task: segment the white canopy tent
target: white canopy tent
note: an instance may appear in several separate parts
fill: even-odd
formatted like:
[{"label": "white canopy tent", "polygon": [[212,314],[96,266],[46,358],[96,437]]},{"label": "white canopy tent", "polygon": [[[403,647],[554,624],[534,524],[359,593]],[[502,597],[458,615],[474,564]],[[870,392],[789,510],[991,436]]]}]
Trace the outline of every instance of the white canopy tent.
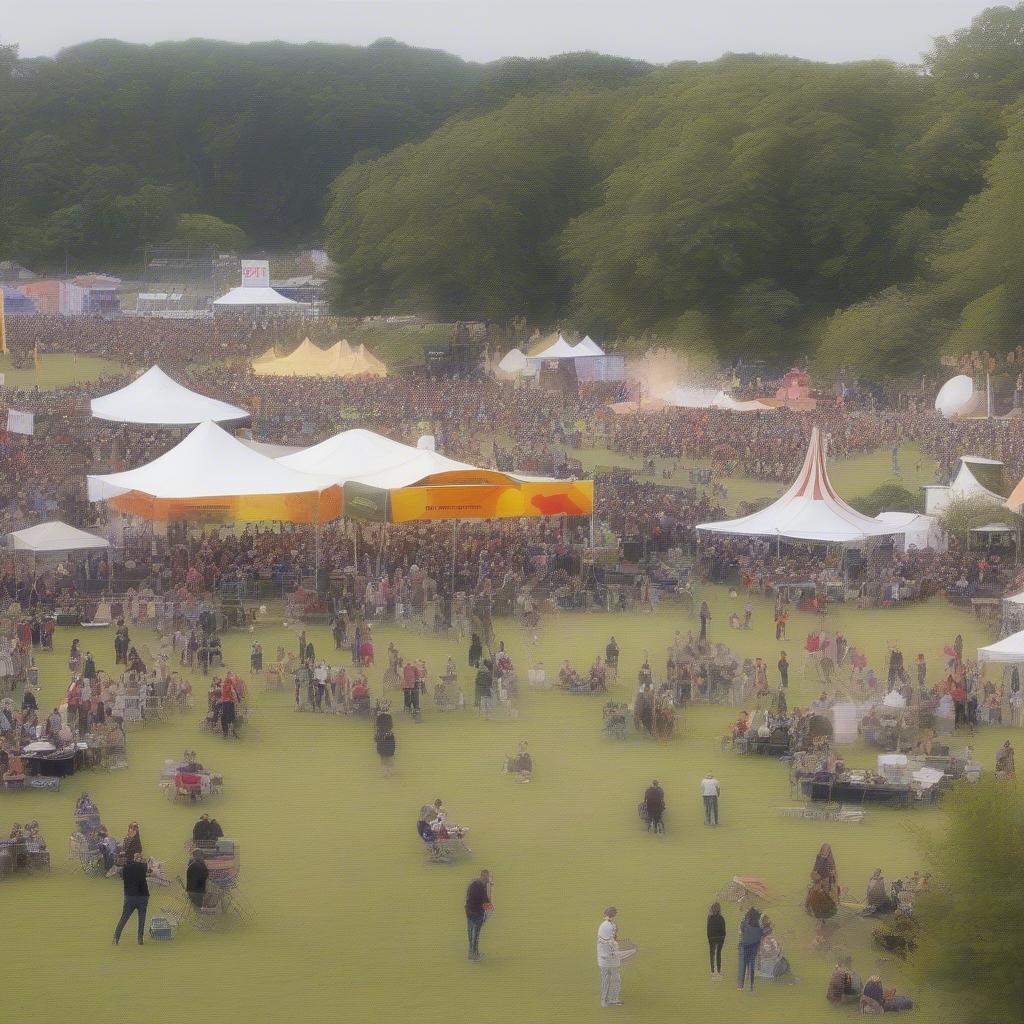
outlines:
[{"label": "white canopy tent", "polygon": [[743,412],[775,411],[776,407],[757,401],[737,401],[725,391],[721,389],[679,385],[656,392],[656,397],[668,405],[676,408],[709,409]]},{"label": "white canopy tent", "polygon": [[978,648],[978,663],[1015,664],[1024,664],[1024,630],[1010,635],[992,644]]},{"label": "white canopy tent", "polygon": [[998,460],[972,455],[961,456],[957,471],[949,485],[927,485],[923,488],[925,492],[925,513],[938,515],[954,502],[967,500],[988,502],[994,505],[1006,505],[1013,508],[1014,494],[1007,499],[987,486],[982,480],[987,480],[995,486],[999,485],[997,478],[1001,478],[1003,463]]},{"label": "white canopy tent", "polygon": [[816,426],[812,433],[805,461],[795,481],[781,497],[764,509],[739,519],[701,524],[696,528],[703,531],[746,536],[761,536],[843,544],[858,543],[871,537],[903,533],[901,529],[864,515],[847,504],[835,491],[827,475],[823,438]]},{"label": "white canopy tent", "polygon": [[498,373],[507,377],[535,376],[538,369],[537,361],[529,359],[519,348],[512,348],[497,364]]},{"label": "white canopy tent", "polygon": [[244,287],[240,286],[232,289],[213,302],[214,306],[220,308],[233,308],[279,306],[286,306],[297,307],[301,305],[269,287]]},{"label": "white canopy tent", "polygon": [[130,384],[120,390],[92,400],[90,404],[91,414],[95,418],[114,422],[173,426],[194,425],[205,421],[224,422],[248,418],[250,414],[244,409],[190,390],[171,378],[158,366],[153,366]]},{"label": "white canopy tent", "polygon": [[[494,472],[451,459],[433,450],[410,446],[364,429],[352,429],[338,434],[318,444],[277,460],[281,465],[300,472],[313,474],[337,484],[356,482],[383,489],[390,489],[410,486],[428,477],[445,473],[485,473],[494,477]],[[500,474],[513,480],[522,481],[537,478]]]},{"label": "white canopy tent", "polygon": [[579,356],[601,356],[605,354],[602,348],[587,335],[574,348]]},{"label": "white canopy tent", "polygon": [[[112,500],[122,511],[153,519],[200,517],[204,512],[224,518],[246,521],[278,519],[291,522],[326,521],[333,503],[319,500],[322,493],[334,487],[333,480],[295,470],[250,448],[210,421],[198,425],[177,445],[150,463],[125,472],[87,476],[89,501]],[[340,506],[340,494],[333,507]]]},{"label": "white canopy tent", "polygon": [[897,529],[902,537],[902,548],[905,552],[910,547],[921,549],[927,548],[941,552],[947,550],[948,542],[945,534],[935,517],[921,514],[893,511],[884,511],[875,516],[876,520]]},{"label": "white canopy tent", "polygon": [[560,334],[556,342],[532,358],[539,360],[558,359],[574,359],[583,354],[579,352],[565,340]]},{"label": "white canopy tent", "polygon": [[49,521],[7,535],[7,547],[12,550],[30,551],[34,554],[59,553],[81,550],[106,549],[111,546],[106,539],[76,528],[60,521]]}]

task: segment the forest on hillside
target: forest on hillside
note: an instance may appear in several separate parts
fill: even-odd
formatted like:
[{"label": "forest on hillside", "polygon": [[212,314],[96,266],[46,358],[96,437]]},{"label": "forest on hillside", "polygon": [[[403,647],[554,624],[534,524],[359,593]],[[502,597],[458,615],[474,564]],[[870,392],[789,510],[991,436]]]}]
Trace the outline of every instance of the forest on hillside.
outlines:
[{"label": "forest on hillside", "polygon": [[989,9],[962,32],[938,40],[921,68],[879,62],[830,66],[780,57],[728,56],[710,64],[671,65],[619,86],[519,97],[478,117],[452,119],[424,140],[347,169],[334,184],[327,223],[329,250],[337,262],[336,302],[350,312],[412,308],[447,317],[527,315],[537,321],[562,320],[597,337],[653,337],[726,360],[759,356],[777,363],[806,355],[829,373],[846,366],[877,377],[911,373],[933,364],[938,352],[1013,348],[1024,340],[1024,250],[1019,243],[1024,212],[1024,7]]},{"label": "forest on hillside", "polygon": [[384,40],[368,48],[189,42],[146,47],[98,41],[44,60],[19,61],[13,49],[0,52],[0,256],[52,262],[66,250],[109,261],[149,241],[205,236],[232,247],[323,241],[337,265],[333,302],[341,314],[414,313],[442,320],[526,318],[638,344],[650,339],[720,359],[808,360],[827,373],[846,367],[874,377],[909,375],[933,365],[939,352],[1003,351],[1021,344],[1024,310],[1024,4],[990,9],[909,67],[881,61],[832,65],[774,56],[728,55],[714,62],[654,66],[591,54],[480,65]]}]

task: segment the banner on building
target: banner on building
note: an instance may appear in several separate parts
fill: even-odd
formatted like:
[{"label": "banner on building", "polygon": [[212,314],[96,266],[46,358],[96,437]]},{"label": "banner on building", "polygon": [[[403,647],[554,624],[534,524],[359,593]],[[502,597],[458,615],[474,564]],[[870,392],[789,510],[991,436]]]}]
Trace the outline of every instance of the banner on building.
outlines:
[{"label": "banner on building", "polygon": [[270,274],[269,261],[241,260],[242,287],[249,287],[270,288]]}]

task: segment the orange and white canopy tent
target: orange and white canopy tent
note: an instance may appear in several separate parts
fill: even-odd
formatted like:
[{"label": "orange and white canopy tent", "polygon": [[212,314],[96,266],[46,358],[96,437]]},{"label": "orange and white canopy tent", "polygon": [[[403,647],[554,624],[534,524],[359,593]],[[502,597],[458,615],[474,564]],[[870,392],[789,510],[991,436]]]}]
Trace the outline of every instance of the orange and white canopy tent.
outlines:
[{"label": "orange and white canopy tent", "polygon": [[262,376],[342,377],[361,376],[386,376],[387,371],[383,362],[375,357],[361,344],[352,347],[347,340],[341,340],[326,350],[319,347],[306,338],[289,354],[279,357],[271,349],[252,362],[253,373]]},{"label": "orange and white canopy tent", "polygon": [[323,523],[337,518],[341,509],[341,488],[330,479],[294,470],[246,446],[214,423],[207,421],[194,428],[180,443],[155,460],[140,467],[119,473],[88,476],[88,496],[91,501],[106,501],[118,511],[150,520],[243,521],[276,521],[294,523]]},{"label": "orange and white canopy tent", "polygon": [[473,466],[446,457],[434,451],[416,448],[360,428],[343,432],[319,444],[277,460],[284,466],[336,482],[344,488],[343,512],[346,517],[385,522],[590,515],[593,510],[593,482],[588,480],[560,480],[517,475]]}]

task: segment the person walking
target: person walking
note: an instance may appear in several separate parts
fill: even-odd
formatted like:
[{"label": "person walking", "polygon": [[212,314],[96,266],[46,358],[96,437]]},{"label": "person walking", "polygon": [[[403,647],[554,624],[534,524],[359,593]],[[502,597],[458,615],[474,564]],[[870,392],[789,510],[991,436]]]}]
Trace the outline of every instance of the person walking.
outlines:
[{"label": "person walking", "polygon": [[113,944],[118,945],[123,930],[133,913],[137,913],[137,940],[139,945],[144,944],[144,935],[149,896],[147,877],[147,866],[139,853],[132,853],[122,870],[123,886],[123,906],[122,913],[114,932]]},{"label": "person walking", "polygon": [[780,685],[783,690],[787,689],[789,684],[789,672],[790,664],[788,660],[786,652],[782,651],[777,665],[780,677]]},{"label": "person walking", "polygon": [[755,908],[751,907],[742,920],[740,930],[738,987],[741,991],[744,987],[747,973],[749,968],[750,984],[750,992],[754,991],[754,981],[756,957],[764,934],[760,923],[761,919],[760,912]]},{"label": "person walking", "polygon": [[720,782],[709,771],[701,782],[701,791],[704,807],[705,824],[717,826],[719,822],[719,816],[718,801],[721,790]]},{"label": "person walking", "polygon": [[621,1005],[621,960],[617,935],[617,908],[610,906],[604,912],[604,917],[597,933],[597,960],[600,971],[600,1004],[602,1008]]},{"label": "person walking", "polygon": [[706,930],[709,948],[711,975],[715,980],[721,980],[721,956],[727,932],[725,919],[721,912],[721,905],[716,902],[711,905],[707,918]]},{"label": "person walking", "polygon": [[222,735],[226,739],[230,730],[232,737],[238,738],[236,723],[237,719],[236,710],[236,704],[240,698],[233,677],[230,672],[225,677],[221,685],[220,706]]},{"label": "person walking", "polygon": [[709,607],[706,601],[702,601],[699,612],[700,624],[699,643],[707,643],[708,624],[711,619],[711,615]]},{"label": "person walking", "polygon": [[656,778],[645,791],[644,802],[648,825],[648,831],[659,832],[664,832],[663,817],[666,805],[664,791]]},{"label": "person walking", "polygon": [[465,903],[465,910],[467,922],[468,946],[468,960],[477,961],[482,959],[479,949],[480,933],[489,913],[494,909],[491,901],[492,883],[490,872],[484,868],[478,877],[470,882],[466,892]]}]

